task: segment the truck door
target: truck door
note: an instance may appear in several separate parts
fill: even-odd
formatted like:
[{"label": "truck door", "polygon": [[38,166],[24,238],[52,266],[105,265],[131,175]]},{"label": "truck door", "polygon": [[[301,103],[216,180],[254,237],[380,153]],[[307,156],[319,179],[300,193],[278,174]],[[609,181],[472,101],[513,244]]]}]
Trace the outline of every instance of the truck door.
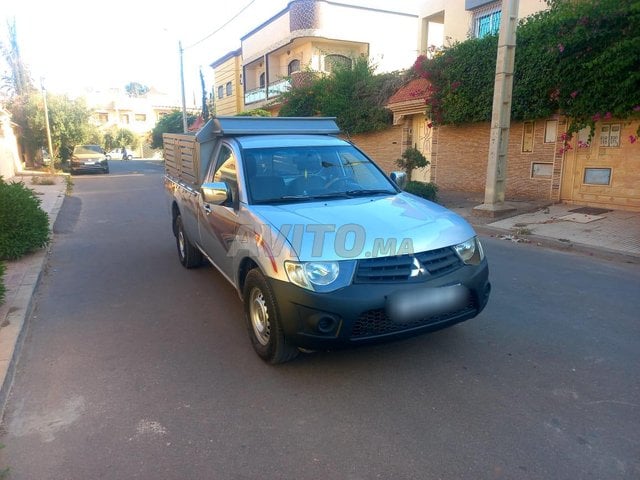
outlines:
[{"label": "truck door", "polygon": [[226,182],[231,192],[231,197],[228,202],[221,205],[214,205],[204,202],[200,195],[199,225],[200,229],[200,245],[219,270],[231,280],[233,276],[232,268],[233,258],[228,254],[238,230],[238,211],[239,201],[237,168],[239,167],[236,154],[228,144],[222,144],[217,155],[211,163],[205,182]]}]

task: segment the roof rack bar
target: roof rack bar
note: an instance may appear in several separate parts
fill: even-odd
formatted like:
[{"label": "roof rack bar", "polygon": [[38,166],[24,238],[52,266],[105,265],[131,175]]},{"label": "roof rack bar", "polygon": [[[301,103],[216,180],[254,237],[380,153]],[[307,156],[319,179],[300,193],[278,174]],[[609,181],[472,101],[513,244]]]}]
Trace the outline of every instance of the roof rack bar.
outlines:
[{"label": "roof rack bar", "polygon": [[223,116],[210,119],[196,135],[197,142],[203,142],[222,135],[252,135],[275,134],[313,134],[334,135],[340,133],[334,117],[259,117],[237,116]]}]

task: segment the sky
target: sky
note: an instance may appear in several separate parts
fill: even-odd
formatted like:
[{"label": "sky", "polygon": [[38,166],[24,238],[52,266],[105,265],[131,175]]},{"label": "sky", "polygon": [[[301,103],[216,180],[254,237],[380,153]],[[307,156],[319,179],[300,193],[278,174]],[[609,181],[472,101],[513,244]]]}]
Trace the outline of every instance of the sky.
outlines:
[{"label": "sky", "polygon": [[[200,103],[201,91],[199,72],[201,67],[209,90],[213,82],[213,71],[209,65],[227,53],[240,47],[240,38],[285,8],[290,0],[192,0],[188,2],[154,2],[135,0],[106,0],[99,2],[88,0],[5,0],[0,15],[0,39],[7,41],[7,20],[15,17],[18,40],[23,60],[30,70],[32,78],[39,84],[42,77],[48,91],[59,94],[81,95],[86,87],[98,90],[111,87],[122,87],[130,82],[137,82],[168,94],[178,102],[180,96],[180,64],[178,41],[182,41],[187,104]],[[405,11],[413,7],[419,0],[345,0],[345,3],[358,3],[378,8],[403,7]]]},{"label": "sky", "polygon": [[150,2],[135,0],[106,0],[101,2],[69,0],[48,1],[36,0],[10,0],[2,6],[0,34],[4,42],[7,37],[7,20],[15,17],[18,41],[23,61],[30,70],[32,78],[39,84],[42,76],[47,90],[56,93],[81,94],[84,88],[101,89],[111,87],[122,87],[130,82],[137,82],[180,98],[180,63],[178,41],[182,41],[186,96],[201,97],[199,70],[201,66],[210,89],[213,81],[213,70],[208,66],[215,60],[240,46],[241,37],[286,7],[288,0],[249,0],[223,1],[219,0],[179,2]]}]

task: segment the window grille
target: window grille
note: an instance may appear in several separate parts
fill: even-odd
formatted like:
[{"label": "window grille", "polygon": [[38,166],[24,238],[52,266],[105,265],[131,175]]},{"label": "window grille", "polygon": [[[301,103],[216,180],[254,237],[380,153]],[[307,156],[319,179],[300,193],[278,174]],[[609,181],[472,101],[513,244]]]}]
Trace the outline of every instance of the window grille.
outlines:
[{"label": "window grille", "polygon": [[472,11],[472,17],[471,36],[477,38],[481,38],[488,35],[497,34],[499,30],[501,17],[501,2],[497,1],[483,6]]}]

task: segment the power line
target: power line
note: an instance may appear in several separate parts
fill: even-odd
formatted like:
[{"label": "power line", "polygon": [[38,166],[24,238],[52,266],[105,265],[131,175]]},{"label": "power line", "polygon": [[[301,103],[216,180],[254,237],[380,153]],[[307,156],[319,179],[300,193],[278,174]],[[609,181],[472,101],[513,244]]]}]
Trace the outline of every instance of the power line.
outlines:
[{"label": "power line", "polygon": [[206,36],[194,43],[184,48],[186,50],[194,47],[198,45],[211,37],[217,33],[233,21],[257,0],[252,0],[245,6],[226,22],[221,26]]}]

